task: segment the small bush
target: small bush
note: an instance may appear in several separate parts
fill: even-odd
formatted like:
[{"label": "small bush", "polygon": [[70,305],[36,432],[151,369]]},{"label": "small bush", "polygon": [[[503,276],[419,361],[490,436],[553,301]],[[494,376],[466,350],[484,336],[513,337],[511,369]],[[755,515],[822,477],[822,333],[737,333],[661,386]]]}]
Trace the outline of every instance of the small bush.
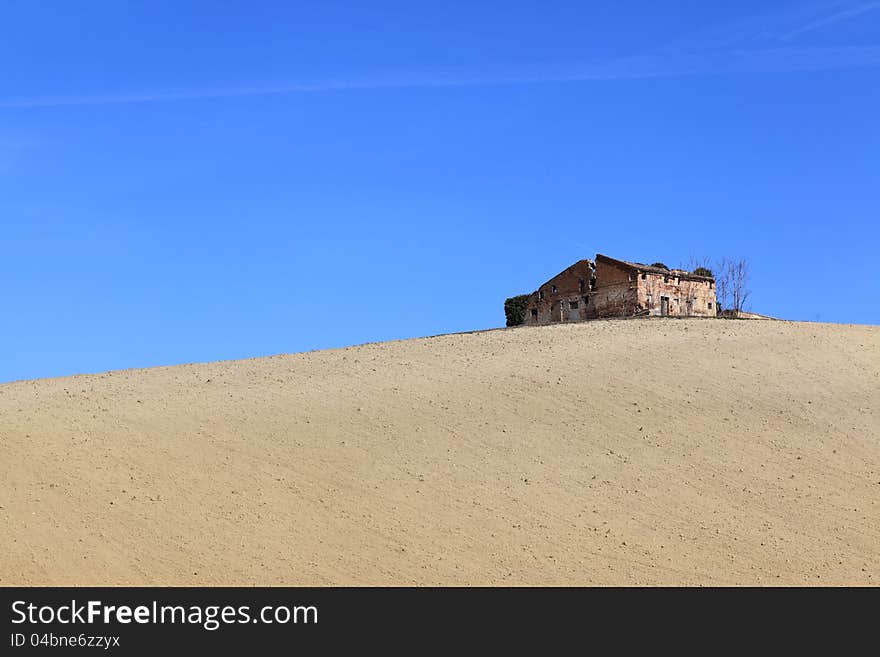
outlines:
[{"label": "small bush", "polygon": [[709,269],[705,267],[697,267],[692,273],[695,275],[713,278],[714,277],[713,272]]},{"label": "small bush", "polygon": [[660,262],[656,262],[651,265],[652,267],[664,269],[669,270],[669,269],[664,263]]},{"label": "small bush", "polygon": [[504,309],[506,317],[506,326],[510,327],[520,325],[524,323],[530,295],[518,295],[505,300],[504,305]]}]

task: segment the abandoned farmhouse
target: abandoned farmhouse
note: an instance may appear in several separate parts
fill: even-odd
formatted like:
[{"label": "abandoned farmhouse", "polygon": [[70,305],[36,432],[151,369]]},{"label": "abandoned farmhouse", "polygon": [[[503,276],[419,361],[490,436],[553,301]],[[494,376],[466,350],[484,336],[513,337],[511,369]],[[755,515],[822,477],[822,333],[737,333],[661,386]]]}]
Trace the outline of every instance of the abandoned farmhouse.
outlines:
[{"label": "abandoned farmhouse", "polygon": [[525,298],[525,311],[522,323],[535,325],[607,317],[652,315],[661,316],[691,316],[714,317],[717,311],[715,278],[682,270],[619,260],[597,253],[595,260],[580,260],[546,282]]}]

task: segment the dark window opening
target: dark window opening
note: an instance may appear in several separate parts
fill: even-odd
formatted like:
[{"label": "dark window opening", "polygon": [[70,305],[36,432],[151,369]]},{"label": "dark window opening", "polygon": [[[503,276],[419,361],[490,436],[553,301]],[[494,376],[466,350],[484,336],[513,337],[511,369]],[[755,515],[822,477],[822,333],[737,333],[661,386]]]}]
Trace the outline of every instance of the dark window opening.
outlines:
[{"label": "dark window opening", "polygon": [[532,318],[537,319],[538,315],[538,313],[537,309],[532,308],[531,311]]},{"label": "dark window opening", "polygon": [[646,273],[642,273],[641,275],[641,279],[645,281],[647,276]]},{"label": "dark window opening", "polygon": [[708,305],[708,309],[711,310],[713,306],[712,302],[710,302],[706,305]]},{"label": "dark window opening", "polygon": [[582,299],[586,307],[588,305],[590,301],[590,297],[588,296],[583,296]]},{"label": "dark window opening", "polygon": [[584,279],[579,279],[579,291],[582,292],[585,290],[586,283],[585,283]]},{"label": "dark window opening", "polygon": [[660,296],[660,310],[662,316],[667,316],[669,312],[669,298],[665,296]]},{"label": "dark window opening", "polygon": [[569,301],[570,309],[575,310],[573,309],[578,309],[579,305],[578,301]]},{"label": "dark window opening", "polygon": [[552,285],[552,290],[551,290],[553,294],[556,294],[558,290],[558,289],[556,285]]},{"label": "dark window opening", "polygon": [[539,289],[539,300],[544,300],[544,292],[542,288],[540,291]]}]

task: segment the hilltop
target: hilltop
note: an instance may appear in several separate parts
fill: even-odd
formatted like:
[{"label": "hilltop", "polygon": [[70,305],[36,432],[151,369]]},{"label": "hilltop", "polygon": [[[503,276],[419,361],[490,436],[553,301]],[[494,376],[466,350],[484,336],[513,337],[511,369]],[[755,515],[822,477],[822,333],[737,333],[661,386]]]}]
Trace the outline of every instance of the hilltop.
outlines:
[{"label": "hilltop", "polygon": [[660,319],[604,321],[460,334],[242,361],[186,365],[0,385],[0,585],[202,585],[553,584],[880,584],[880,327],[783,322]]}]

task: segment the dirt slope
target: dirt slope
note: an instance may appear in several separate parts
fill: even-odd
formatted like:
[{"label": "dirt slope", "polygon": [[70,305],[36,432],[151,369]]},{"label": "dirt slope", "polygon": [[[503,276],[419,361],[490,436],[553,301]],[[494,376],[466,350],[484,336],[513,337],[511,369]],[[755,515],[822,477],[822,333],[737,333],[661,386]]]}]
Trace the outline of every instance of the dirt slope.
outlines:
[{"label": "dirt slope", "polygon": [[600,322],[455,335],[285,356],[14,383],[0,386],[0,585],[401,584],[880,584],[880,327],[777,322],[655,320]]}]

